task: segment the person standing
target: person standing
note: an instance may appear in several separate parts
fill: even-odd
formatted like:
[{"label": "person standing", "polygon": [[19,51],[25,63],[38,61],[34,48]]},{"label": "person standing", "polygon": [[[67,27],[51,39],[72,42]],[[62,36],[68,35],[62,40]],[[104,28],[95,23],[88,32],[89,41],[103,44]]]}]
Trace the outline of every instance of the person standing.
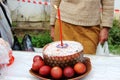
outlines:
[{"label": "person standing", "polygon": [[63,40],[72,40],[80,42],[83,46],[84,47],[84,51],[83,52],[87,54],[94,54],[96,53],[96,49],[99,42],[102,44],[106,41],[108,40],[109,31],[112,26],[114,10],[114,0],[51,0],[51,11],[50,18],[51,32],[51,36],[54,41],[58,41],[59,39],[59,33],[60,35],[59,28],[59,23],[57,13],[57,9],[55,9],[54,5],[56,5],[60,10],[61,15],[62,30],[62,34]]}]

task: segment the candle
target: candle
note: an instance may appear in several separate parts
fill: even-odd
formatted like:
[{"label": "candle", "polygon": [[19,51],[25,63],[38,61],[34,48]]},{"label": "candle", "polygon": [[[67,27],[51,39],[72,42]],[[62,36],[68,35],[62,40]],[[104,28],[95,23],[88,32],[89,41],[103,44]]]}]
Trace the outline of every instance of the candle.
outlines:
[{"label": "candle", "polygon": [[61,18],[60,13],[60,9],[56,7],[58,6],[55,5],[54,6],[57,10],[58,17],[60,29],[60,36],[61,46],[63,46],[62,35],[62,31]]}]

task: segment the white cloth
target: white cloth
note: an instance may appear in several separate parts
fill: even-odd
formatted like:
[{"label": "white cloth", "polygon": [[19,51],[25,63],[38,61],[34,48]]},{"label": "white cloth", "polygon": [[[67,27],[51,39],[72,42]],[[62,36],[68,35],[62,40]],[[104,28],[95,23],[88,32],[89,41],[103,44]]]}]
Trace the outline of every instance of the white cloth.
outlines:
[{"label": "white cloth", "polygon": [[[2,38],[7,41],[10,45],[11,47],[13,44],[13,37],[10,26],[9,25],[7,21],[7,19],[6,19],[1,7],[0,8],[0,33]],[[7,6],[3,4],[3,2],[0,3],[4,6],[4,7],[6,11],[8,17],[11,23],[11,21],[10,12]]]},{"label": "white cloth", "polygon": [[[105,56],[89,55],[84,55],[85,57],[89,57],[91,62],[92,68],[92,69],[89,74],[85,77],[80,80],[120,80],[120,56]],[[32,62],[34,60],[32,60],[35,55],[41,55],[42,57],[42,53],[40,52],[37,53],[33,52],[29,52],[17,51],[13,51],[13,56],[14,54],[15,59],[14,63],[10,66],[8,68],[7,74],[4,76],[8,79],[5,80],[39,80],[39,79],[33,76],[29,73],[30,68],[31,70]],[[3,80],[2,77],[0,80]]]}]

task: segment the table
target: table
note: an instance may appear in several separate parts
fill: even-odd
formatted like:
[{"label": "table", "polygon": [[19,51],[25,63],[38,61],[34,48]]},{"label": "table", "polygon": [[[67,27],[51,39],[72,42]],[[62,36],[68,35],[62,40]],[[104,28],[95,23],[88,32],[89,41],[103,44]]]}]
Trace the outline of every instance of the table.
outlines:
[{"label": "table", "polygon": [[[85,57],[89,57],[91,61],[92,67],[92,69],[90,73],[85,77],[80,80],[120,80],[120,56],[104,56],[88,55],[84,55]],[[7,73],[4,77],[7,79],[5,80],[39,80],[39,79],[33,76],[29,73],[29,71],[31,68],[32,64],[32,60],[35,55],[41,55],[41,52],[37,53],[39,52],[33,52],[17,51],[13,51],[13,55],[15,58],[15,59],[14,63],[7,68]],[[0,80],[3,80],[1,77]]]}]

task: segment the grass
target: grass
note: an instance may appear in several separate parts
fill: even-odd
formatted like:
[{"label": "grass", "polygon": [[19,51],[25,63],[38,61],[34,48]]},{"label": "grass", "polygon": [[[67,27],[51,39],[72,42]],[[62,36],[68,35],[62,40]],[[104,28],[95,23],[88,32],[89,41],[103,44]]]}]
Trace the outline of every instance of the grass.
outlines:
[{"label": "grass", "polygon": [[33,46],[40,48],[44,47],[45,45],[51,42],[52,42],[52,40],[50,36],[49,32],[44,32],[44,33],[36,35],[31,35],[32,39]]}]

